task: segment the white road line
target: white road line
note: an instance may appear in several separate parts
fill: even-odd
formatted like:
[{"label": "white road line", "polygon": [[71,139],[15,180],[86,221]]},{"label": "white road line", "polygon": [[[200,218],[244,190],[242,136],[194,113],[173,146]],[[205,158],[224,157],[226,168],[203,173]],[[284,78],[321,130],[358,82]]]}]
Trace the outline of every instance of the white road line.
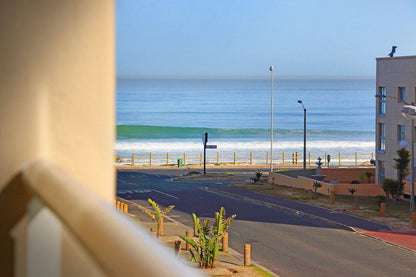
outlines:
[{"label": "white road line", "polygon": [[177,197],[166,193],[153,189],[152,190],[161,194],[162,194],[172,197],[176,199],[180,199]]}]

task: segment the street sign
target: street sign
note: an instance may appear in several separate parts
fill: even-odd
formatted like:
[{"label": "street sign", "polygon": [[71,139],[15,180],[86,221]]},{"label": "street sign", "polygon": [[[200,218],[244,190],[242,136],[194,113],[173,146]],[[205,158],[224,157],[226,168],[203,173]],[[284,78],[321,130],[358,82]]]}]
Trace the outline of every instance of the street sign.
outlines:
[{"label": "street sign", "polygon": [[206,149],[217,149],[217,145],[206,145]]}]

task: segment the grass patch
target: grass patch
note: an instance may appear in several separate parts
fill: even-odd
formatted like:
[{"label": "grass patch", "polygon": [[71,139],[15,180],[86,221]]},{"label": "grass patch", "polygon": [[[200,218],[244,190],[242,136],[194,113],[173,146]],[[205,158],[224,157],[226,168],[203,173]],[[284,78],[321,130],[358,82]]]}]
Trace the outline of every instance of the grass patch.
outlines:
[{"label": "grass patch", "polygon": [[256,265],[250,265],[250,267],[251,267],[258,273],[262,276],[269,277],[274,277],[274,275],[263,269]]}]

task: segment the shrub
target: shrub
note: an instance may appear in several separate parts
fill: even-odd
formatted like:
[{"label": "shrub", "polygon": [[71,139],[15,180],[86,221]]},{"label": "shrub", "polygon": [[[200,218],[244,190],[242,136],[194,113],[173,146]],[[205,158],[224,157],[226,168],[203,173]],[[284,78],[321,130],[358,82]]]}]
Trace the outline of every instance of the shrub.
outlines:
[{"label": "shrub", "polygon": [[373,175],[373,173],[369,172],[365,172],[365,175],[367,179],[368,183],[371,183],[371,178]]},{"label": "shrub", "polygon": [[356,191],[357,193],[357,189],[354,187],[350,187],[352,188],[348,188],[348,190],[352,196],[353,196]]},{"label": "shrub", "polygon": [[382,195],[377,195],[376,198],[376,200],[378,204],[379,207],[381,203],[386,203],[386,196]]},{"label": "shrub", "polygon": [[322,187],[322,184],[318,181],[314,181],[313,184],[314,197],[316,198],[317,194],[317,189],[320,187]]},{"label": "shrub", "polygon": [[[389,194],[392,198],[396,197],[398,184],[399,184],[398,181],[390,178],[386,178],[383,180],[382,187],[382,188],[386,194],[386,198],[389,198]],[[401,183],[399,187],[399,193],[400,195],[403,191],[404,187],[404,183]]]},{"label": "shrub", "polygon": [[357,180],[353,180],[352,182],[351,180],[351,184],[361,184],[361,182]]},{"label": "shrub", "polygon": [[259,171],[258,169],[255,173],[255,175],[252,179],[254,183],[257,183],[260,179],[263,173],[263,171],[259,169]]},{"label": "shrub", "polygon": [[227,218],[226,219],[225,213],[225,209],[221,207],[220,211],[215,213],[215,218],[211,225],[209,220],[205,220],[201,226],[200,219],[193,213],[192,215],[194,223],[196,227],[198,236],[196,240],[185,236],[180,236],[183,240],[191,245],[191,249],[189,250],[191,255],[191,260],[195,263],[201,268],[214,268],[219,251],[220,240],[222,239],[224,233],[225,233],[236,216],[235,214]]},{"label": "shrub", "polygon": [[163,211],[156,202],[149,198],[148,200],[149,204],[153,207],[154,211],[155,212],[147,211],[149,210],[144,210],[145,213],[151,217],[156,224],[157,230],[156,235],[157,233],[157,237],[159,237],[164,234],[163,233],[163,218],[176,206],[172,205],[169,206]]}]

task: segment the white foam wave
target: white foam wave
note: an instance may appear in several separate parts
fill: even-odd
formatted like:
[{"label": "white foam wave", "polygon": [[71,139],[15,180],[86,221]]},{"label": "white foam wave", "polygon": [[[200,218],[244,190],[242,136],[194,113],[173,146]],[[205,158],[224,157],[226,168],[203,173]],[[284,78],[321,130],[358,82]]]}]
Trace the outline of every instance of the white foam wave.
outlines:
[{"label": "white foam wave", "polygon": [[[115,145],[115,151],[120,152],[200,152],[203,148],[202,142],[188,141],[137,141],[131,140],[129,141],[117,141]],[[311,141],[307,142],[307,151],[346,151],[350,152],[357,151],[366,151],[370,152],[374,151],[375,145],[375,141],[347,141],[325,140],[320,140],[316,141]],[[209,144],[216,144],[218,147],[217,151],[243,151],[247,152],[252,151],[266,151],[270,149],[270,141],[230,141],[226,142],[222,141],[214,142],[209,142]],[[303,148],[303,141],[275,141],[273,147],[275,151],[301,151]]]}]

